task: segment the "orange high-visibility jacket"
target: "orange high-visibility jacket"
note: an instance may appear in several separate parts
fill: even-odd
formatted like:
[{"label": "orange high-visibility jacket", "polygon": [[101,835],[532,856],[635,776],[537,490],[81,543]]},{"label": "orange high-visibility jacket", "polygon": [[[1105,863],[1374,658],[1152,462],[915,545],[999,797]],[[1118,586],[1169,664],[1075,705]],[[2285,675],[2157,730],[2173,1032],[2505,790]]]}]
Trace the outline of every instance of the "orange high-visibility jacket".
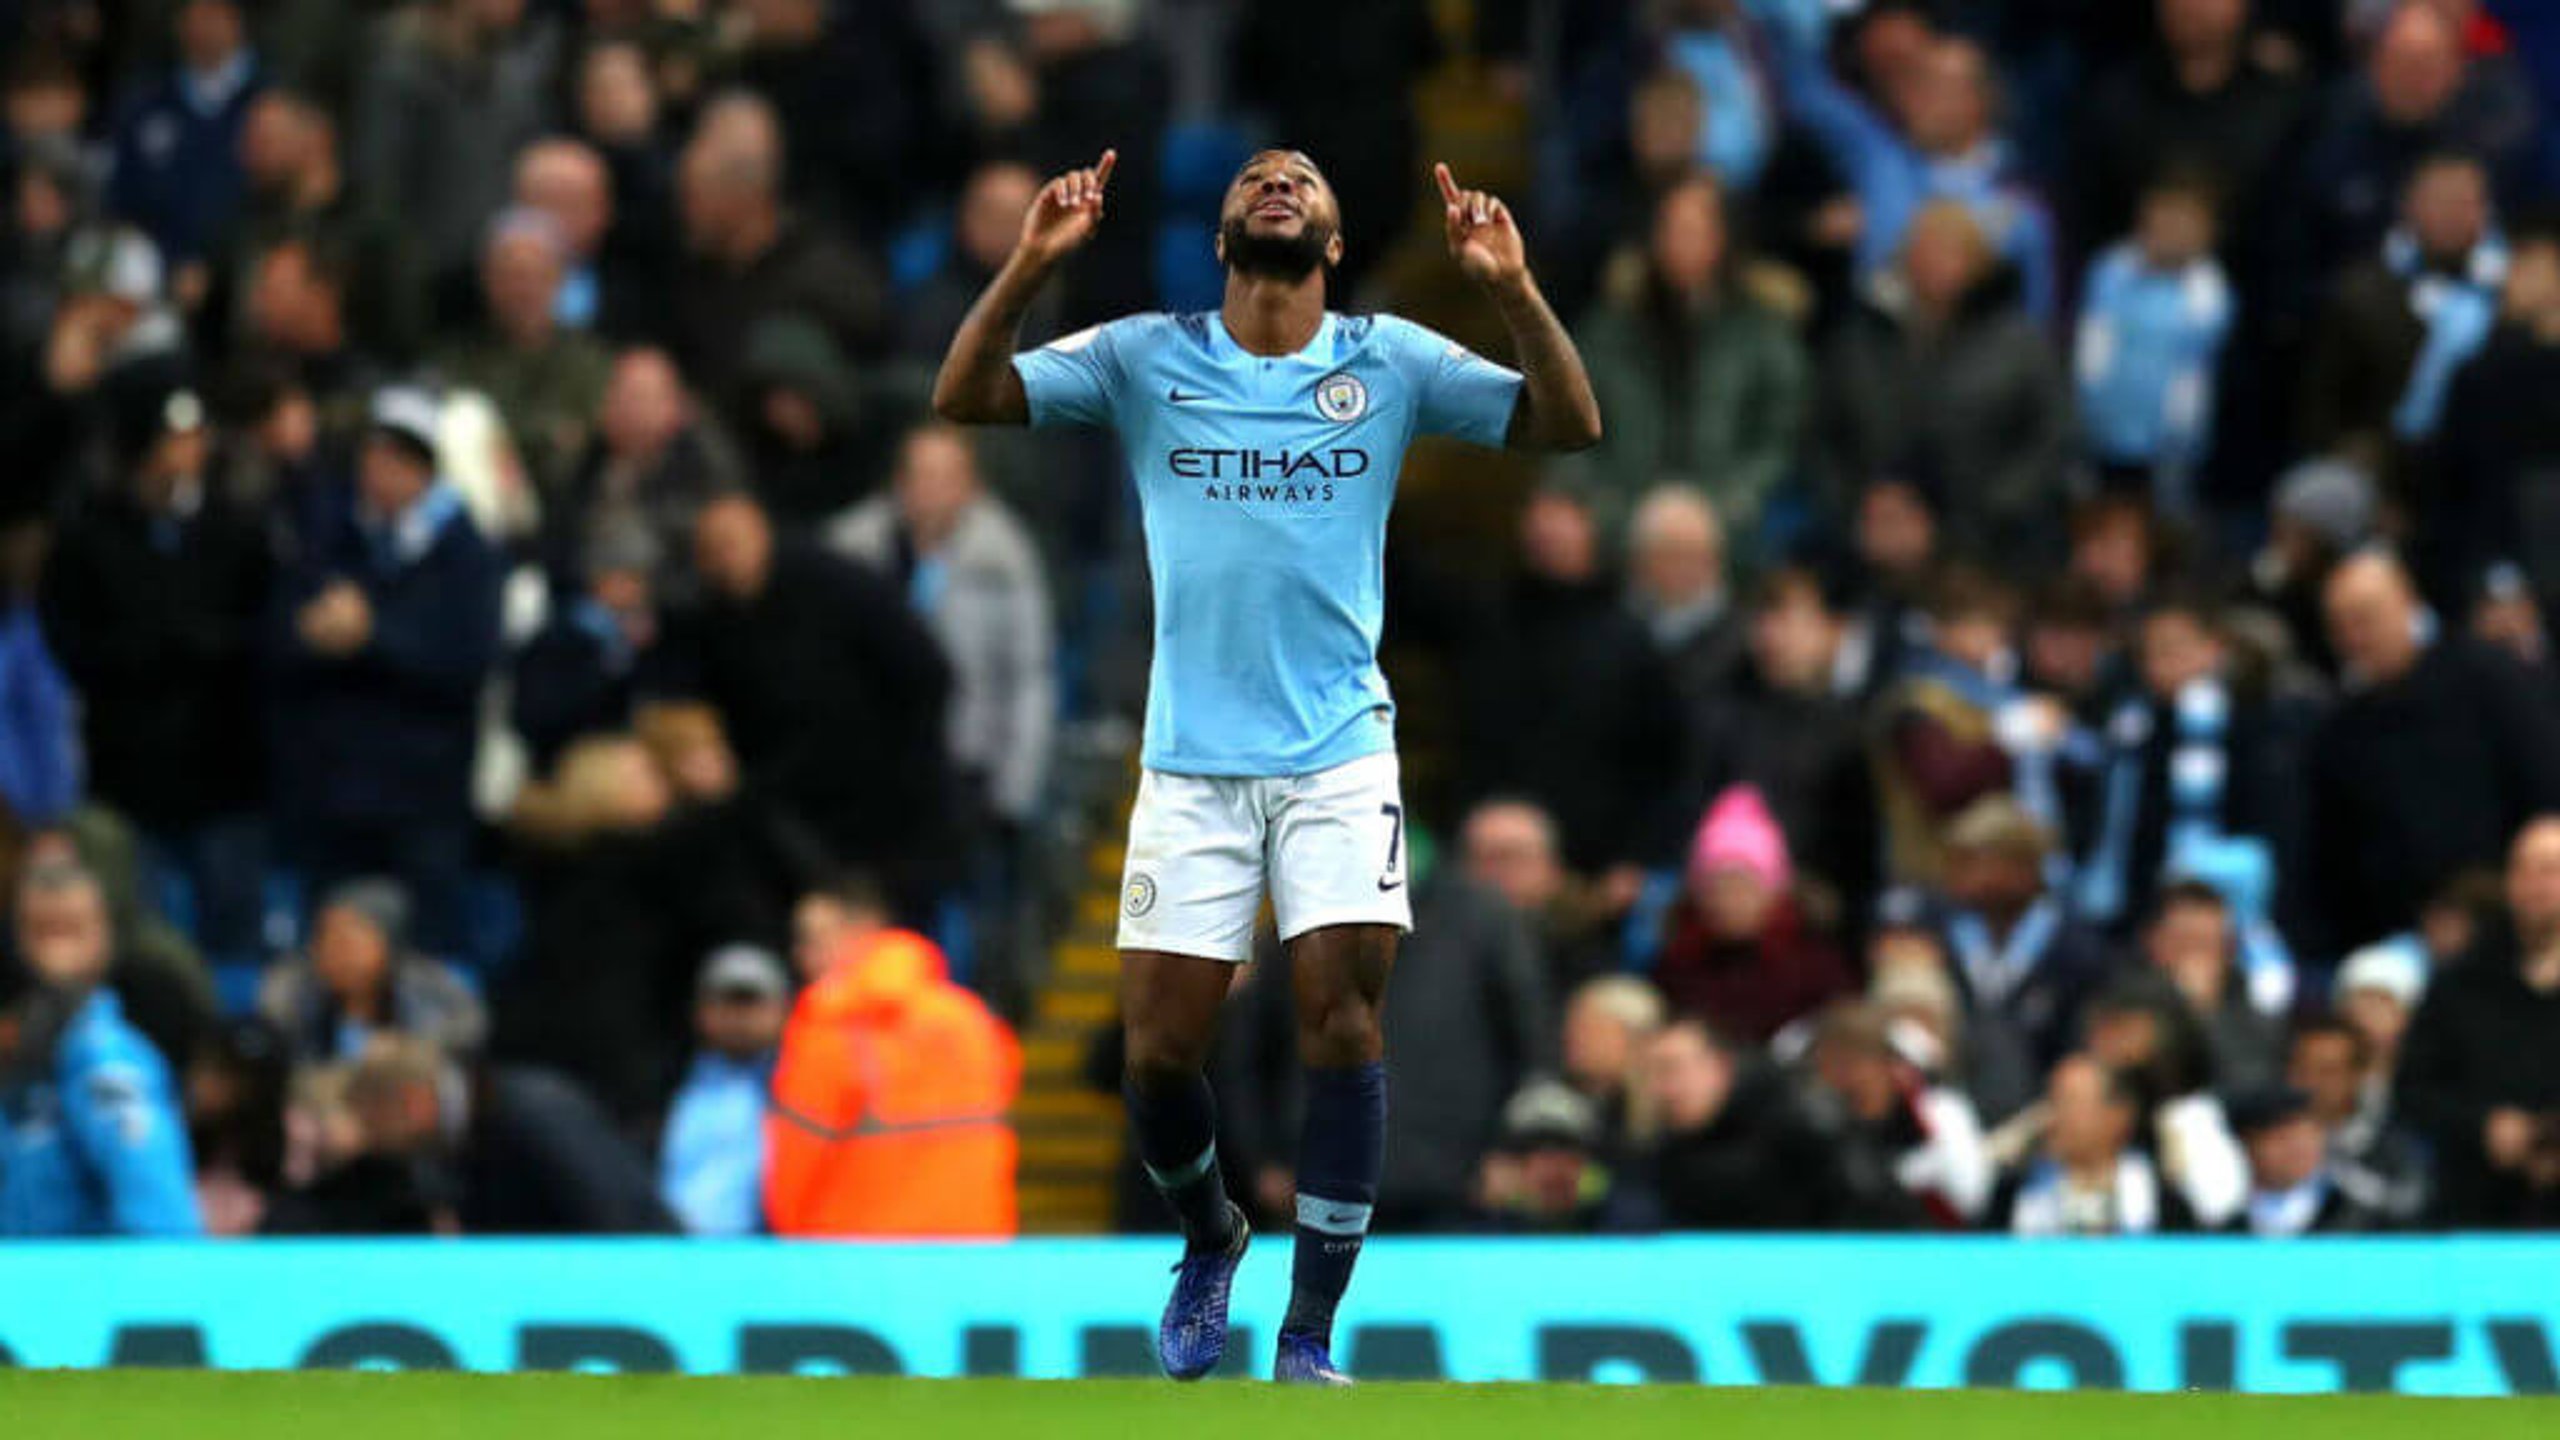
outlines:
[{"label": "orange high-visibility jacket", "polygon": [[1009,1236],[1017,1230],[1016,1178],[1017,1142],[1007,1114],[1020,1088],[1021,1052],[1014,1035],[972,993],[950,982],[944,957],[931,940],[904,930],[871,935],[802,995],[785,1030],[767,1120],[766,1209],[773,1233],[804,1236]]}]

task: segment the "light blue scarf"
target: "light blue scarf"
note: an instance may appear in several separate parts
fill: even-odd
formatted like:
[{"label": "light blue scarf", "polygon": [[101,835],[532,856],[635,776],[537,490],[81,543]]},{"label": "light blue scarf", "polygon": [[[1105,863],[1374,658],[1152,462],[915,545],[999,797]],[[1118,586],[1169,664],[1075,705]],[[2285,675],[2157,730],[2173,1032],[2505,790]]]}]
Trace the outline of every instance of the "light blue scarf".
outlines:
[{"label": "light blue scarf", "polygon": [[2459,277],[2428,271],[2415,238],[2405,230],[2394,230],[2385,242],[2385,262],[2392,272],[2411,282],[2410,305],[2427,333],[2393,417],[2393,432],[2405,442],[2430,439],[2440,422],[2444,403],[2455,373],[2484,346],[2494,329],[2509,258],[2504,239],[2493,231],[2470,252]]}]

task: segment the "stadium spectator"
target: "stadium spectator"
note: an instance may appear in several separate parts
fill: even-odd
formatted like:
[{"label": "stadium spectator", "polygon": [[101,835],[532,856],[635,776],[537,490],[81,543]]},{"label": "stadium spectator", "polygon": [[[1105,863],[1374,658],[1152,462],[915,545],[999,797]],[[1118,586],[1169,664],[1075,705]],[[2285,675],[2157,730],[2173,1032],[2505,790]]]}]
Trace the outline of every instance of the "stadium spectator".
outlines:
[{"label": "stadium spectator", "polygon": [[785,143],[774,109],[753,95],[730,92],[706,105],[678,164],[678,210],[689,256],[675,279],[669,331],[686,377],[738,431],[747,429],[755,413],[746,349],[761,320],[798,314],[815,320],[848,356],[865,361],[883,349],[885,322],[880,284],[866,263],[816,224],[787,210],[781,191]]},{"label": "stadium spectator", "polygon": [[2225,259],[2246,280],[2262,274],[2264,239],[2277,214],[2291,147],[2298,141],[2310,91],[2302,76],[2267,65],[2263,46],[2252,45],[2252,24],[2268,7],[2249,0],[2158,0],[2153,8],[2159,47],[2145,54],[2117,56],[2088,92],[2071,152],[2073,242],[2084,254],[2120,234],[2135,220],[2137,200],[2155,176],[2174,168],[2211,174],[2235,208],[2221,234]]},{"label": "stadium spectator", "polygon": [[213,487],[210,417],[198,392],[165,374],[139,377],[119,397],[119,483],[86,497],[64,523],[44,572],[40,601],[45,637],[81,697],[80,728],[90,794],[141,827],[160,870],[184,877],[193,901],[197,938],[217,956],[248,959],[260,946],[265,854],[266,757],[261,725],[260,635],[272,573],[262,526]]},{"label": "stadium spectator", "polygon": [[697,1048],[672,1102],[658,1148],[661,1195],[689,1234],[735,1237],[764,1231],[765,1106],[792,989],[781,961],[770,952],[750,945],[729,945],[715,951],[705,962],[695,986],[694,1025]]},{"label": "stadium spectator", "polygon": [[1474,1199],[1487,1227],[1499,1233],[1588,1234],[1609,1228],[1612,1179],[1601,1157],[1602,1130],[1592,1100],[1572,1087],[1551,1079],[1537,1079],[1520,1088],[1502,1107],[1499,1136],[1484,1162]]},{"label": "stadium spectator", "polygon": [[511,717],[536,773],[547,773],[570,743],[580,737],[628,728],[657,661],[662,626],[655,600],[655,578],[663,563],[655,534],[629,513],[608,512],[579,549],[580,590],[561,601],[546,624],[512,658]]},{"label": "stadium spectator", "polygon": [[763,507],[745,495],[728,495],[704,505],[697,520],[694,552],[705,598],[697,621],[691,665],[705,698],[723,715],[749,787],[788,807],[844,860],[886,874],[905,914],[925,914],[947,871],[949,784],[945,752],[949,667],[890,582],[804,541],[778,537]]},{"label": "stadium spectator", "polygon": [[2313,1018],[2294,1027],[2285,1082],[2308,1097],[2308,1111],[2323,1132],[2329,1175],[2346,1195],[2395,1226],[2409,1226],[2421,1217],[2429,1197],[2427,1156],[2391,1110],[2390,1074],[2372,1068],[2373,1048],[2356,1027],[2336,1018]]},{"label": "stadium spectator", "polygon": [[348,1078],[345,1096],[357,1122],[364,1157],[396,1164],[363,1177],[374,1184],[389,1178],[392,1195],[346,1194],[324,1184],[291,1222],[301,1230],[375,1230],[378,1206],[424,1218],[437,1232],[475,1235],[676,1233],[676,1222],[657,1197],[648,1164],[581,1090],[553,1073],[530,1067],[458,1065],[417,1039],[382,1035],[371,1042]]},{"label": "stadium spectator", "polygon": [[2516,562],[2538,597],[2560,566],[2537,522],[2549,500],[2549,478],[2560,471],[2560,415],[2536,401],[2560,383],[2560,228],[2514,231],[2499,326],[2475,358],[2455,375],[2446,399],[2432,484],[2412,496],[2422,567],[2441,586],[2467,583],[2498,561]]},{"label": "stadium spectator", "polygon": [[2276,833],[2288,803],[2282,789],[2293,759],[2264,689],[2236,667],[2216,609],[2199,591],[2171,591],[2152,603],[2141,616],[2134,658],[2140,689],[2118,704],[2102,725],[2092,832],[2075,877],[2075,903],[2085,919],[2107,927],[2148,912],[2165,879],[2205,847],[2254,842],[2262,846]]},{"label": "stadium spectator", "polygon": [[1464,788],[1473,795],[1514,794],[1532,800],[1555,819],[1568,866],[1588,875],[1618,868],[1668,849],[1672,837],[1661,779],[1678,761],[1677,708],[1671,682],[1642,623],[1626,612],[1618,587],[1604,569],[1596,523],[1586,500],[1552,486],[1533,495],[1517,526],[1520,573],[1490,594],[1457,584],[1425,597],[1429,632],[1446,638],[1455,654],[1460,704],[1469,721],[1462,736]]},{"label": "stadium spectator", "polygon": [[311,1065],[356,1061],[377,1034],[404,1034],[428,1043],[445,1055],[466,1059],[481,1050],[488,1022],[478,997],[453,969],[411,950],[406,943],[410,904],[407,895],[391,880],[364,878],[344,882],[321,899],[304,953],[270,968],[260,987],[258,1010],[280,1032],[297,1063]]},{"label": "stadium spectator", "polygon": [[1620,967],[1616,914],[1606,912],[1604,898],[1565,869],[1553,819],[1533,802],[1495,796],[1469,810],[1460,829],[1460,865],[1477,887],[1504,898],[1526,923],[1550,978],[1550,993],[1562,993],[1593,976]]},{"label": "stadium spectator", "polygon": [[417,236],[425,270],[440,288],[466,283],[490,218],[506,204],[516,151],[542,134],[552,120],[562,29],[555,16],[517,0],[425,0],[381,15],[363,46],[364,68],[356,86],[348,167],[361,195],[378,215],[395,218]]},{"label": "stadium spectator", "polygon": [[2320,319],[2302,375],[2300,439],[2313,450],[2347,456],[2370,466],[2391,465],[2405,474],[2417,449],[2435,439],[2453,377],[2491,336],[2508,262],[2506,246],[2494,228],[2488,177],[2477,160],[2451,155],[2431,157],[2414,168],[2404,193],[2399,222],[2374,256],[2341,274]]},{"label": "stadium spectator", "polygon": [[285,1185],[288,1156],[286,1121],[292,1069],[283,1038],[263,1021],[253,1018],[228,1021],[211,1041],[200,1047],[182,1082],[191,1154],[195,1165],[195,1191],[206,1234],[223,1237],[249,1236],[259,1231],[272,1199]]},{"label": "stadium spectator", "polygon": [[2509,660],[2460,635],[2438,635],[2399,562],[2379,554],[2360,554],[2335,568],[2325,595],[2332,638],[2346,673],[2347,692],[2313,732],[2306,772],[2306,897],[2317,932],[2311,953],[2341,954],[2405,927],[2438,886],[2465,866],[2492,863],[2526,817],[2560,807],[2560,732],[2547,700]]},{"label": "stadium spectator", "polygon": [[1679,902],[1660,952],[1649,968],[1674,1012],[1706,1019],[1721,1033],[1759,1044],[1854,988],[1848,966],[1797,896],[1794,869],[1785,838],[1758,792],[1745,785],[1717,796],[1696,833]]},{"label": "stadium spectator", "polygon": [[1399,1099],[1387,1119],[1387,1160],[1376,1202],[1388,1225],[1398,1229],[1459,1229],[1472,1202],[1479,1163],[1506,1130],[1506,1103],[1529,1077],[1555,1069],[1559,1031],[1548,981],[1523,919],[1498,897],[1452,872],[1438,872],[1425,882],[1416,898],[1416,929],[1398,959],[1406,983],[1388,989],[1382,1024],[1400,1037],[1387,1062],[1389,1088]]},{"label": "stadium spectator", "polygon": [[609,379],[613,358],[595,338],[563,325],[557,316],[570,256],[567,239],[558,222],[545,212],[512,207],[493,218],[479,264],[485,323],[449,346],[442,365],[448,383],[481,391],[497,407],[526,476],[546,510],[564,503]]},{"label": "stadium spectator", "polygon": [[[1042,175],[1053,175],[1116,147],[1121,160],[1110,194],[1111,223],[1101,228],[1064,280],[1061,325],[1071,329],[1155,306],[1154,270],[1161,214],[1162,135],[1170,112],[1170,79],[1163,55],[1141,33],[1141,6],[1131,0],[1046,0],[1024,15],[1020,51],[1036,108],[1004,152],[1028,157]],[[1341,90],[1320,77],[1294,97],[1301,103],[1323,96],[1328,108],[1351,110],[1393,100]],[[1333,152],[1334,161],[1355,165],[1390,141],[1396,127],[1353,132],[1358,138]],[[1392,209],[1384,217],[1356,217],[1351,223],[1377,236],[1381,255],[1392,229]],[[1369,11],[1327,28],[1347,37],[1369,29]],[[1271,58],[1298,44],[1295,26]],[[1408,8],[1392,2],[1382,12]]]},{"label": "stadium spectator", "polygon": [[2087,1056],[2072,1056],[2054,1067],[2046,1094],[2050,1120],[2035,1158],[2003,1182],[1991,1206],[1992,1224],[2018,1236],[2153,1234],[2194,1229],[2194,1218],[2175,1188],[2165,1183],[2151,1158],[2132,1145],[2140,1106],[2129,1081]]},{"label": "stadium spectator", "polygon": [[863,421],[862,381],[834,339],[815,320],[803,315],[776,315],[758,321],[748,336],[742,367],[752,413],[746,424],[748,455],[756,491],[782,523],[796,529],[813,527],[866,496],[875,482]]},{"label": "stadium spectator", "polygon": [[1703,493],[1686,485],[1664,485],[1646,493],[1630,521],[1628,538],[1629,606],[1646,630],[1671,685],[1681,732],[1681,775],[1685,802],[1703,802],[1712,754],[1731,727],[1733,694],[1746,662],[1746,625],[1732,597],[1726,562],[1726,531]]},{"label": "stadium spectator", "polygon": [[[182,943],[166,944],[141,917],[129,866],[118,874],[112,845],[98,843],[95,833],[86,847],[70,832],[55,832],[37,837],[22,855],[24,868],[11,882],[15,897],[10,929],[17,970],[41,985],[49,973],[101,977],[119,1007],[119,1025],[139,1033],[174,1072],[184,1067],[216,1023],[214,989],[200,959]],[[83,831],[98,828],[75,820]]]},{"label": "stadium spectator", "polygon": [[247,109],[265,78],[250,42],[240,0],[184,0],[174,8],[176,63],[130,99],[114,119],[108,203],[113,212],[141,227],[171,264],[181,268],[181,303],[190,307],[204,295],[204,263],[227,230],[240,203],[243,182],[239,140]]},{"label": "stadium spectator", "polygon": [[[934,422],[907,434],[888,493],[873,497],[831,521],[825,533],[828,546],[894,580],[938,642],[953,674],[946,749],[967,803],[973,850],[973,909],[999,950],[1027,937],[1015,936],[1024,835],[1033,821],[1049,771],[1056,718],[1054,637],[1047,580],[1038,550],[1017,517],[981,484],[974,448],[966,432]],[[1006,970],[1017,971],[1025,957],[1007,956]]]},{"label": "stadium spectator", "polygon": [[[554,319],[564,330],[627,340],[642,329],[650,297],[662,292],[668,247],[664,213],[650,213],[643,197],[625,196],[606,155],[584,140],[554,136],[526,146],[515,159],[512,205],[548,216],[557,229],[564,250],[562,277],[553,305]],[[598,67],[595,55],[614,53],[606,46],[587,61],[590,78]],[[664,210],[664,179],[659,175],[656,191],[660,212]]]},{"label": "stadium spectator", "polygon": [[623,350],[616,358],[604,393],[591,445],[574,481],[572,497],[549,542],[555,568],[576,573],[578,548],[587,539],[615,527],[636,525],[654,538],[660,558],[653,580],[662,603],[678,606],[695,594],[692,548],[695,516],[710,500],[746,488],[746,469],[726,434],[704,413],[668,352],[647,346]]},{"label": "stadium spectator", "polygon": [[1723,700],[1723,722],[1701,764],[1707,794],[1741,783],[1758,789],[1777,820],[1806,883],[1839,906],[1845,924],[1856,925],[1873,897],[1879,846],[1867,717],[1843,688],[1847,640],[1845,619],[1834,608],[1820,576],[1805,568],[1788,568],[1771,573],[1757,586],[1747,618],[1749,662]]},{"label": "stadium spectator", "polygon": [[1753,292],[1732,249],[1723,190],[1712,178],[1698,175],[1659,196],[1641,265],[1625,265],[1575,332],[1608,425],[1601,444],[1583,462],[1604,503],[1604,525],[1613,530],[1624,524],[1638,497],[1666,480],[1696,486],[1711,500],[1733,541],[1735,557],[1747,571],[1759,560],[1762,516],[1770,499],[1794,470],[1808,403],[1809,364],[1791,321]]},{"label": "stadium spectator", "polygon": [[1949,547],[1979,560],[2052,551],[2058,545],[2073,423],[2068,389],[2036,324],[2010,300],[1991,270],[1995,256],[1976,217],[1961,204],[1940,201],[1917,212],[1899,254],[1898,285],[1879,289],[1835,334],[1821,361],[1815,440],[1827,491],[1834,497],[1850,495],[1870,479],[1892,474],[1926,478],[1945,495]]},{"label": "stadium spectator", "polygon": [[2148,1152],[2164,1181],[2175,1188],[2198,1224],[2209,1229],[2229,1223],[2242,1209],[2248,1190],[2247,1162],[2213,1086],[2213,1053],[2209,1033],[2172,980],[2155,970],[2143,969],[2124,974],[2089,1002],[2083,1024],[2088,1055],[2129,1080],[2140,1106],[2137,1142]]},{"label": "stadium spectator", "polygon": [[1805,1115],[1779,1072],[1719,1039],[1700,1020],[1677,1020],[1652,1039],[1645,1052],[1643,1085],[1658,1136],[1632,1169],[1638,1190],[1628,1199],[1630,1219],[1644,1218],[1673,1230],[1794,1230],[1820,1227],[1836,1218],[1842,1194],[1833,1153]]},{"label": "stadium spectator", "polygon": [[2327,582],[2336,564],[2374,539],[2382,509],[2377,483],[2366,468],[2342,461],[2316,460],[2303,463],[2281,476],[2271,501],[2269,541],[2252,560],[2246,584],[2246,599],[2280,620],[2285,649],[2323,676],[2336,676],[2337,659],[2331,648],[2324,610]]},{"label": "stadium spectator", "polygon": [[[2292,230],[2283,265],[2268,277],[2271,284],[2314,282],[2354,258],[2375,253],[2393,222],[2392,205],[2426,156],[2451,151],[2480,157],[2495,195],[2513,199],[2528,183],[2538,122],[2531,95],[2508,62],[2478,62],[2465,55],[2457,25],[2441,5],[2419,2],[2397,4],[2367,53],[2362,70],[2331,97],[2300,159]],[[2267,297],[2281,305],[2288,299],[2280,289]]]},{"label": "stadium spectator", "polygon": [[16,1237],[189,1236],[202,1231],[184,1118],[170,1062],[158,1046],[125,1018],[125,1008],[109,984],[111,947],[105,908],[95,879],[73,865],[39,864],[19,882],[17,956],[34,985],[0,1022],[0,1112],[10,1125],[7,1163],[0,1166],[0,1235]]},{"label": "stadium spectator", "polygon": [[1016,1139],[1008,1115],[1021,1083],[1022,1053],[1011,1032],[975,996],[951,982],[940,950],[912,930],[881,930],[855,936],[828,957],[828,969],[805,990],[784,1030],[767,1119],[766,1216],[778,1235],[849,1237],[1004,1237],[1017,1230]]},{"label": "stadium spectator", "polygon": [[2544,1228],[2560,1221],[2560,1052],[2546,1042],[2560,1020],[2560,821],[2545,815],[2524,826],[2509,851],[2506,881],[2511,920],[2452,972],[2432,978],[2401,1049],[2395,1107],[2435,1146],[2442,1219],[2455,1228]]},{"label": "stadium spectator", "polygon": [[342,262],[347,276],[346,307],[352,329],[377,353],[395,358],[411,355],[422,337],[428,295],[415,236],[394,217],[376,213],[358,196],[345,170],[339,125],[330,110],[313,97],[287,89],[266,87],[249,100],[239,144],[245,190],[239,215],[206,260],[215,265],[200,327],[225,340],[250,330],[259,258],[289,239]]},{"label": "stadium spectator", "polygon": [[281,720],[276,739],[287,839],[317,890],[358,875],[383,874],[399,880],[414,900],[416,941],[431,955],[463,953],[462,909],[471,831],[470,788],[482,688],[498,656],[500,562],[437,467],[435,402],[422,391],[389,388],[376,396],[357,471],[354,499],[285,582],[276,650]]},{"label": "stadium spectator", "polygon": [[1893,1024],[1882,1007],[1846,1000],[1825,1012],[1813,1026],[1809,1047],[1809,1078],[1817,1116],[1828,1126],[1841,1158],[1849,1227],[1883,1229],[1964,1229],[1977,1221],[1988,1202],[1995,1177],[1977,1113],[1960,1092],[1931,1082],[1925,1071],[1898,1045]]},{"label": "stadium spectator", "polygon": [[1562,1079],[1594,1105],[1599,1152],[1614,1159],[1625,1156],[1640,1135],[1650,1135],[1650,1122],[1641,1070],[1652,1040],[1665,1022],[1661,994],[1639,976],[1605,975],[1583,982],[1572,994],[1564,1010],[1559,1061]]},{"label": "stadium spectator", "polygon": [[[1042,180],[1029,166],[1013,160],[992,160],[976,168],[967,178],[954,213],[949,252],[933,275],[898,305],[898,355],[911,363],[937,365],[965,314],[1011,252]],[[1058,334],[1056,293],[1045,291],[1032,303],[1019,332],[1025,345],[1044,344]]]},{"label": "stadium spectator", "polygon": [[2146,962],[2173,984],[2203,1032],[2210,1059],[2212,1084],[2223,1093],[2238,1094],[2267,1090],[2280,1081],[2282,1036],[2272,1021],[2254,1006],[2238,958],[2239,936],[2229,904],[2219,892],[2199,881],[2181,880],[2164,887],[2143,930],[2141,944]]},{"label": "stadium spectator", "polygon": [[[2050,891],[2046,878],[2054,849],[2053,833],[2012,800],[1989,796],[1960,814],[1948,830],[1944,913],[1934,918],[1952,962],[1950,973],[1965,996],[1966,1030],[1980,1042],[2022,1045],[2037,1074],[2045,1073],[2072,1045],[2082,1008],[2113,968],[2101,937],[2072,918],[2063,897]],[[1986,1111],[2004,1115],[2009,1108],[1980,1095]],[[1987,1040],[1993,1031],[2006,1031],[1999,1041]]]},{"label": "stadium spectator", "polygon": [[1945,206],[1970,216],[1983,270],[1996,260],[2011,270],[2028,312],[2041,320],[2054,316],[2060,295],[2052,220],[1997,133],[1998,81],[1990,58],[1972,41],[1951,35],[1934,36],[1922,45],[1892,87],[1890,119],[1844,86],[1826,67],[1820,52],[1817,12],[1798,7],[1773,20],[1772,37],[1785,111],[1822,146],[1857,198],[1862,217],[1856,243],[1858,269],[1870,275],[1882,271],[1923,226],[1923,215]]},{"label": "stadium spectator", "polygon": [[2074,350],[2078,406],[2090,455],[2113,485],[2148,495],[2169,515],[2192,516],[2197,510],[2196,473],[2211,451],[2219,364],[2235,318],[2236,296],[2215,251],[2216,195],[2201,179],[2170,178],[2145,188],[2133,234],[2107,247],[2090,263]]},{"label": "stadium spectator", "polygon": [[2312,1234],[2357,1234],[2384,1228],[2384,1218],[2361,1200],[2334,1173],[2326,1144],[2327,1136],[2305,1092],[2279,1087],[2246,1093],[2232,1105],[2232,1125],[2247,1151],[2252,1186],[2244,1209],[2229,1228],[2234,1233],[2266,1238],[2284,1238]]},{"label": "stadium spectator", "polygon": [[[2017,683],[2018,659],[2010,636],[2018,604],[2014,592],[1980,572],[1958,568],[1943,573],[1927,599],[1927,622],[1899,638],[1897,671],[1876,706],[1882,741],[1876,770],[1887,840],[1888,876],[1909,883],[1933,882],[1943,870],[1945,832],[1954,819],[1978,800],[2020,790],[2022,761],[2037,765],[2049,749],[2010,745],[2018,739],[2048,737],[2061,727],[2057,707],[2028,698]],[[2049,784],[2035,788],[2048,814],[2053,804]]]}]

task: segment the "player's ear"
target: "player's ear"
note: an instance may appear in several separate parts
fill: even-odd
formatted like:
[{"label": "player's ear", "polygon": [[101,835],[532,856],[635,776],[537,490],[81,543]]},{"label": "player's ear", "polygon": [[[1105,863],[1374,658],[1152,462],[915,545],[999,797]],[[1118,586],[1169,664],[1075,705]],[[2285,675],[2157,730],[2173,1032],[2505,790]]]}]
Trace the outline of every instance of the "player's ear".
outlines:
[{"label": "player's ear", "polygon": [[1328,239],[1325,254],[1325,263],[1328,268],[1338,268],[1345,254],[1345,243],[1338,228]]},{"label": "player's ear", "polygon": [[1226,261],[1226,249],[1223,226],[1213,236],[1213,252],[1219,263],[1223,266]]}]

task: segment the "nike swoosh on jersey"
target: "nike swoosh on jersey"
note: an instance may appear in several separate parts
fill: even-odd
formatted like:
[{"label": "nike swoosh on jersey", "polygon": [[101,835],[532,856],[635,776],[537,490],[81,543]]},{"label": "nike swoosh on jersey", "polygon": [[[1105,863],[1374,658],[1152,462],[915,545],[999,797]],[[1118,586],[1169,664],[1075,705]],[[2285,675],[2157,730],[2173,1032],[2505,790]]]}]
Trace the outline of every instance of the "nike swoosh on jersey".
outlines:
[{"label": "nike swoosh on jersey", "polygon": [[1167,398],[1170,403],[1186,404],[1211,398],[1206,392],[1184,393],[1179,386],[1169,386]]}]

